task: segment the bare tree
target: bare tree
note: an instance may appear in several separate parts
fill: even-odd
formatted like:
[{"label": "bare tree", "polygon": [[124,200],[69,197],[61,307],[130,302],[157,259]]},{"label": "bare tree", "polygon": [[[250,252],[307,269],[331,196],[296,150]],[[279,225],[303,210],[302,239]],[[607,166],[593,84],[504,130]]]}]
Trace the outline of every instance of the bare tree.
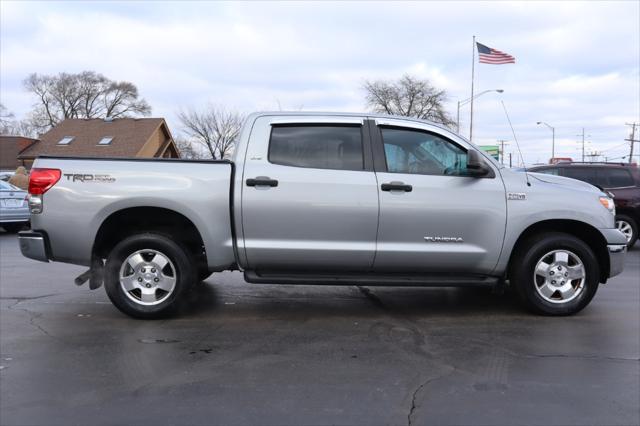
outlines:
[{"label": "bare tree", "polygon": [[15,115],[7,109],[4,105],[0,103],[0,135],[13,136],[37,137],[37,130],[32,126],[28,120],[19,120],[15,119]]},{"label": "bare tree", "polygon": [[383,80],[371,81],[366,81],[363,87],[366,93],[366,103],[374,112],[413,117],[430,120],[450,127],[456,123],[443,108],[447,97],[446,92],[435,88],[427,79],[422,80],[409,75],[405,75],[396,81],[387,81]]},{"label": "bare tree", "polygon": [[9,135],[9,130],[12,126],[15,118],[14,114],[9,111],[1,102],[0,104],[0,134],[5,135]]},{"label": "bare tree", "polygon": [[210,105],[201,110],[191,109],[184,111],[180,111],[177,118],[181,121],[184,133],[198,143],[202,144],[209,152],[212,159],[222,159],[227,157],[232,153],[244,120],[244,115],[237,112],[227,110],[224,108]]},{"label": "bare tree", "polygon": [[57,75],[42,75],[35,73],[28,76],[23,83],[26,89],[37,97],[37,102],[28,118],[34,126],[42,130],[46,130],[66,118],[103,118],[107,117],[116,118],[140,115],[145,116],[150,114],[151,108],[147,102],[139,97],[137,87],[129,82],[118,82],[110,80],[101,74],[91,71],[85,71],[77,74],[61,73]]},{"label": "bare tree", "polygon": [[194,146],[194,143],[190,140],[180,137],[176,137],[174,140],[175,143],[180,155],[180,158],[187,159],[199,159],[203,158],[202,152],[198,151]]}]

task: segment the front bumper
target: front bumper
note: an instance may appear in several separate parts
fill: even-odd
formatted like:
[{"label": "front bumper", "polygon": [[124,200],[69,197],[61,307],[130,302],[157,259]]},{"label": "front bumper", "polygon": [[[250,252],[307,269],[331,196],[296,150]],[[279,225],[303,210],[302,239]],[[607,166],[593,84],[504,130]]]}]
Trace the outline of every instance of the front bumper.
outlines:
[{"label": "front bumper", "polygon": [[610,265],[609,272],[609,278],[618,275],[623,271],[624,267],[625,253],[626,255],[627,248],[626,244],[618,244],[612,245],[608,245],[609,261]]},{"label": "front bumper", "polygon": [[609,278],[620,274],[624,268],[624,261],[627,250],[626,244],[627,242],[626,238],[622,232],[615,228],[599,229],[605,239],[607,244],[607,252],[609,256],[609,272],[607,276]]},{"label": "front bumper", "polygon": [[21,252],[25,257],[44,262],[49,262],[48,249],[47,251],[48,243],[47,238],[45,234],[37,231],[25,231],[19,232],[18,236],[19,244]]}]

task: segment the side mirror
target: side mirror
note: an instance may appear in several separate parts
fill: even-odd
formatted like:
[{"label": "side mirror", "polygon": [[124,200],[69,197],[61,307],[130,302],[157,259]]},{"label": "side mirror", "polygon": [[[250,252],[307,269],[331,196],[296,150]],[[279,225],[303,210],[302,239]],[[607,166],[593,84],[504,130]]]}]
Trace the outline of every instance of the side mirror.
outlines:
[{"label": "side mirror", "polygon": [[470,149],[467,153],[467,171],[470,176],[476,176],[478,177],[485,176],[490,173],[490,169],[488,165],[484,161],[481,156],[476,150]]}]

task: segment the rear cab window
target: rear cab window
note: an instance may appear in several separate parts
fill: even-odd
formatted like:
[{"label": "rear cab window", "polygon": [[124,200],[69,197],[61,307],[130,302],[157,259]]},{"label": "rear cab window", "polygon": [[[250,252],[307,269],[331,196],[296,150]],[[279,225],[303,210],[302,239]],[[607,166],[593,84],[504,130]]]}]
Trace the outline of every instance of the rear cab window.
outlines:
[{"label": "rear cab window", "polygon": [[362,126],[347,124],[287,124],[272,126],[268,156],[269,162],[280,165],[297,167],[342,170],[353,170],[357,171],[364,170],[364,158]]}]

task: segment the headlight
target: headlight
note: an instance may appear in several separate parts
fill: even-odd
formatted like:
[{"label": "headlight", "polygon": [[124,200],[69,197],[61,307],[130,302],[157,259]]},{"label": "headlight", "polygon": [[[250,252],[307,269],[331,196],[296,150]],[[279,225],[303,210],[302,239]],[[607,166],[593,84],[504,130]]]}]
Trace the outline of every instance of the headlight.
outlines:
[{"label": "headlight", "polygon": [[613,199],[608,197],[599,197],[599,199],[600,203],[612,213],[615,214],[615,205]]}]

